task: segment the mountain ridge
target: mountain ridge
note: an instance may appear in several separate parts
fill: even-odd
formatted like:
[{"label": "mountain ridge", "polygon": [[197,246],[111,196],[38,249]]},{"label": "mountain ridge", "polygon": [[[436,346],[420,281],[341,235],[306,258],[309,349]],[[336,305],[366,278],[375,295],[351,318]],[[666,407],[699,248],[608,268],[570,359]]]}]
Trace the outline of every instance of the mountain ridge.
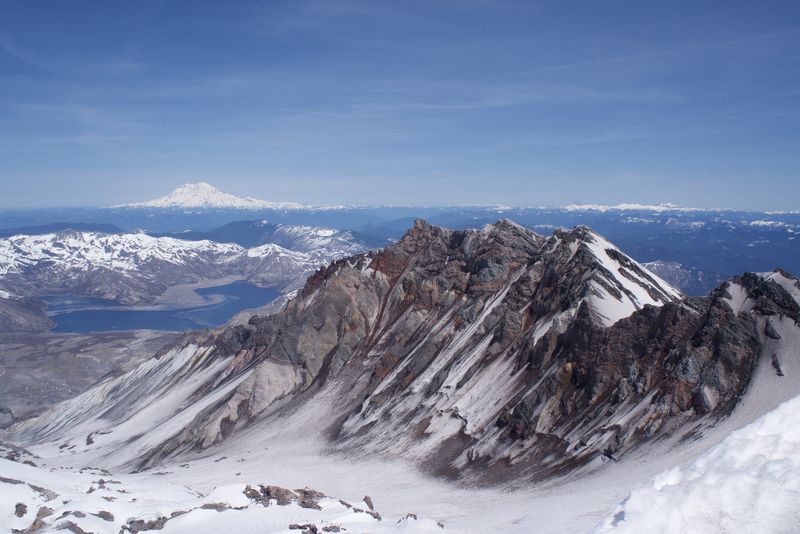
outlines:
[{"label": "mountain ridge", "polygon": [[[186,334],[134,369],[47,410],[37,418],[18,422],[2,435],[30,451],[29,457],[44,470],[62,470],[58,488],[88,469],[118,481],[127,492],[171,478],[195,494],[214,498],[220,486],[232,488],[213,514],[233,519],[225,506],[248,506],[241,496],[243,482],[271,480],[290,488],[306,484],[343,497],[364,484],[400,519],[411,509],[455,525],[456,532],[511,529],[548,532],[594,528],[603,516],[608,529],[629,518],[614,511],[632,487],[655,476],[655,489],[661,488],[659,472],[698,457],[731,434],[800,394],[800,281],[783,271],[735,276],[704,297],[687,297],[671,289],[589,228],[577,227],[544,237],[506,220],[475,230],[448,230],[418,220],[400,241],[383,249],[339,259],[318,269],[283,310],[212,330]],[[500,516],[475,517],[474,510],[497,510]],[[636,510],[638,505],[624,503],[617,510]],[[124,510],[125,517],[143,516]]]},{"label": "mountain ridge", "polygon": [[[755,369],[765,366],[762,348],[772,333],[794,328],[787,322],[798,316],[799,283],[783,275],[749,275],[729,281],[707,298],[684,297],[584,226],[545,238],[507,220],[473,231],[445,230],[419,220],[400,242],[382,250],[338,260],[317,271],[282,312],[189,338],[138,369],[16,428],[25,441],[52,440],[74,444],[93,461],[142,469],[226,442],[246,427],[265,427],[298,413],[311,413],[334,451],[403,457],[439,474],[495,480],[547,478],[585,466],[612,461],[660,437],[689,436],[731,412],[747,389]],[[155,418],[133,435],[121,421],[133,413],[127,399],[136,394],[136,422]],[[111,421],[118,429],[86,446],[85,433],[106,432]],[[80,422],[80,434],[63,434],[65,421]],[[169,383],[175,405],[165,405],[160,392]]]}]

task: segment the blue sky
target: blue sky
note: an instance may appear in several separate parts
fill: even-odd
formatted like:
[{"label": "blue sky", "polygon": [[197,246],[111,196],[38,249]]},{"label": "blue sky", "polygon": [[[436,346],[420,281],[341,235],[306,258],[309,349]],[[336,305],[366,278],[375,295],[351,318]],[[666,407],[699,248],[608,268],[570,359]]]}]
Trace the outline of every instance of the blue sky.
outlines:
[{"label": "blue sky", "polygon": [[800,1],[641,2],[635,1],[542,2],[473,0],[398,2],[336,0],[252,2],[156,1],[40,2],[0,0],[0,206],[103,205],[161,196],[183,182],[207,181],[227,191],[268,199],[317,203],[562,205],[567,203],[672,202],[690,206],[771,209],[800,209]]}]

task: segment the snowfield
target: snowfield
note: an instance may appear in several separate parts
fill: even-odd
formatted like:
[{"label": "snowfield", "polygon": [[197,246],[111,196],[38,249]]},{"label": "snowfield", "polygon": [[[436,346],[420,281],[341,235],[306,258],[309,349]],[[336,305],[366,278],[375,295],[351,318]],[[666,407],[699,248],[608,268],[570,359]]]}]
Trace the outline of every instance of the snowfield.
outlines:
[{"label": "snowfield", "polygon": [[[796,397],[731,435],[684,467],[665,468],[670,457],[656,451],[627,463],[594,466],[595,471],[538,488],[493,488],[471,489],[426,477],[404,462],[360,461],[325,454],[312,436],[303,442],[301,424],[292,423],[284,434],[254,429],[235,444],[206,456],[136,474],[113,474],[99,468],[78,468],[76,455],[64,457],[74,468],[16,452],[18,461],[0,460],[0,525],[23,531],[45,512],[43,532],[55,532],[71,523],[87,531],[114,534],[137,521],[164,521],[164,532],[217,533],[234,527],[240,534],[299,532],[288,526],[313,524],[320,529],[337,526],[354,533],[435,532],[482,533],[488,532],[585,533],[787,533],[800,531],[800,397]],[[315,489],[338,492],[335,497],[319,497],[317,510],[295,502],[282,505],[273,499],[266,504],[244,493],[270,483],[289,488],[305,488],[303,481],[319,484]],[[370,495],[380,519],[368,513],[369,507],[360,496]],[[641,473],[661,471],[643,485]],[[36,462],[38,467],[22,464],[24,460]]]},{"label": "snowfield", "polygon": [[686,468],[676,467],[658,475],[648,484],[635,489],[596,532],[632,533],[741,532],[771,534],[800,532],[800,397],[796,397],[744,428],[737,431]]},{"label": "snowfield", "polygon": [[11,532],[34,530],[38,532],[60,532],[66,530],[104,534],[157,530],[169,533],[215,534],[233,529],[241,533],[273,534],[303,531],[311,525],[323,532],[370,532],[374,533],[407,532],[422,533],[443,532],[442,526],[434,521],[409,515],[384,521],[379,512],[373,511],[371,500],[367,497],[352,504],[305,488],[294,491],[274,486],[235,483],[217,487],[204,494],[170,480],[169,473],[141,476],[134,475],[112,476],[106,471],[88,468],[75,471],[46,469],[0,458],[0,523]]}]

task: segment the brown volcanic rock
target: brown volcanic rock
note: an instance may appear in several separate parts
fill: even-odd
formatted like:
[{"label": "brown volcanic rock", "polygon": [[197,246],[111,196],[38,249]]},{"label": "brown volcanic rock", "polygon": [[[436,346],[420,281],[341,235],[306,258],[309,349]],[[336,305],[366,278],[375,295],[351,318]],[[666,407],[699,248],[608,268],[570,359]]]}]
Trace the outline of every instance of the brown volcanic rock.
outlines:
[{"label": "brown volcanic rock", "polygon": [[[727,414],[745,389],[759,353],[759,341],[752,321],[735,316],[720,294],[707,299],[681,299],[616,249],[606,249],[607,257],[619,266],[618,274],[609,272],[609,261],[582,244],[597,239],[586,227],[560,232],[547,240],[505,220],[479,232],[451,232],[419,221],[398,244],[372,257],[346,260],[328,267],[305,298],[290,304],[280,332],[303,331],[292,339],[307,338],[309,325],[316,325],[312,336],[319,341],[327,319],[337,317],[336,334],[317,347],[325,363],[309,367],[307,355],[315,352],[312,346],[301,343],[297,352],[320,385],[339,375],[351,390],[355,383],[364,387],[347,395],[353,410],[342,426],[335,429],[339,446],[351,450],[394,451],[420,459],[434,457],[436,465],[460,469],[481,468],[502,458],[532,466],[534,472],[549,473],[601,455],[618,456],[645,439],[674,430],[701,416]],[[646,306],[609,326],[591,299],[601,289],[620,300],[642,288],[663,307]],[[452,418],[462,427],[438,443],[424,444]],[[781,289],[772,287],[763,297],[768,304],[776,299],[791,308]],[[621,423],[622,415],[637,410],[634,416]],[[506,390],[504,395],[491,396],[496,389]],[[348,328],[348,317],[358,326]],[[470,389],[490,396],[472,395]]]},{"label": "brown volcanic rock", "polygon": [[[496,461],[495,452],[517,443],[524,459],[559,452],[553,459],[538,461],[542,469],[634,445],[625,441],[657,433],[669,417],[689,418],[714,410],[719,402],[736,396],[742,383],[725,378],[723,387],[700,394],[702,373],[708,374],[715,353],[680,349],[701,328],[703,304],[696,300],[693,308],[681,302],[655,278],[614,248],[606,248],[607,258],[598,258],[595,250],[583,244],[602,241],[584,227],[558,232],[548,240],[506,220],[479,231],[450,231],[418,221],[400,242],[378,253],[335,262],[312,276],[300,296],[279,316],[251,320],[250,328],[239,332],[249,366],[265,359],[287,362],[303,370],[303,387],[342,387],[342,407],[351,413],[342,426],[333,429],[341,448],[382,451],[390,440],[406,454],[427,456],[419,438],[435,434],[441,421],[455,418],[462,429],[434,446],[437,465],[460,464],[462,468]],[[623,299],[639,287],[655,301],[676,303],[658,308],[648,306],[607,329],[591,298],[603,292],[609,298]],[[642,427],[608,429],[616,410],[628,410],[650,394],[652,406]],[[685,377],[666,375],[668,356],[674,367],[693,371]],[[480,390],[491,398],[471,397],[468,390]],[[488,408],[464,405],[470,403],[492,402]],[[576,443],[597,441],[576,451]],[[608,266],[617,264],[619,272],[611,273]],[[492,396],[497,389],[505,390],[504,395]],[[452,437],[461,444],[444,443]],[[732,372],[747,375],[737,367]]]}]

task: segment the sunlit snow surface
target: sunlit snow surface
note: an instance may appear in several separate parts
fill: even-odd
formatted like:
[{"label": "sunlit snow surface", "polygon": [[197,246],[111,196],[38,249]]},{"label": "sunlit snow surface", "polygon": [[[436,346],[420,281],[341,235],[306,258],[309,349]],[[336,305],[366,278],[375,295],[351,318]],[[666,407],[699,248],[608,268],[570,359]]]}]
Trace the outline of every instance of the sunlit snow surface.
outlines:
[{"label": "sunlit snow surface", "polygon": [[[596,528],[595,533],[738,533],[787,533],[800,531],[800,397],[795,398],[734,433],[686,466],[665,470],[643,486],[633,478],[632,466],[610,465],[604,474],[540,490],[462,489],[425,478],[408,465],[373,462],[356,464],[346,459],[326,457],[299,440],[293,452],[288,442],[266,434],[246,441],[262,451],[247,450],[240,446],[226,452],[232,456],[216,456],[139,474],[110,474],[91,469],[35,467],[0,459],[0,520],[5,527],[27,529],[42,506],[54,510],[42,532],[54,532],[68,520],[88,531],[115,534],[132,518],[150,520],[169,516],[164,532],[222,532],[234,527],[239,533],[288,533],[290,524],[314,523],[319,527],[337,525],[355,533],[412,532],[590,532],[593,515],[586,511],[608,509],[611,514]],[[270,482],[301,488],[300,479],[321,482],[321,472],[326,472],[324,489],[344,490],[343,494],[320,500],[321,510],[302,508],[296,504],[264,506],[250,501],[243,493],[247,483]],[[358,496],[369,493],[383,516],[381,521],[343,505],[337,498],[344,497],[356,508],[367,509]],[[602,503],[625,486],[637,486],[616,510]],[[14,514],[17,503],[24,503],[27,509],[21,518]],[[408,518],[402,510],[419,513],[419,519]],[[96,516],[107,511],[115,519],[111,521]],[[230,507],[220,512],[212,507],[221,505]],[[78,509],[85,517],[73,515]],[[655,463],[664,466],[664,457]]]},{"label": "sunlit snow surface", "polygon": [[75,232],[63,234],[21,235],[0,240],[0,275],[43,264],[58,264],[67,269],[89,270],[102,267],[117,271],[128,271],[136,269],[139,264],[154,260],[160,260],[175,264],[182,264],[197,258],[200,253],[212,253],[222,261],[229,260],[243,254],[245,250],[237,245],[214,243],[207,241],[185,241],[172,238],[157,238],[142,234],[129,234],[121,235],[90,232]]},{"label": "sunlit snow surface", "polygon": [[210,533],[231,532],[268,534],[293,532],[289,526],[313,524],[321,530],[327,528],[332,531],[376,533],[413,532],[417,533],[444,532],[435,521],[411,516],[385,520],[370,514],[367,503],[358,500],[351,504],[332,497],[322,497],[315,503],[318,508],[302,506],[296,502],[280,505],[274,500],[264,503],[255,502],[245,495],[248,484],[237,483],[216,487],[205,495],[173,481],[167,472],[155,475],[111,475],[95,469],[84,469],[79,472],[39,468],[0,458],[0,531],[8,532],[28,530],[38,515],[46,523],[35,532],[83,531],[101,534],[116,534],[135,521],[162,521],[162,527],[152,526],[143,530],[170,533]]},{"label": "sunlit snow surface", "polygon": [[800,396],[785,403],[746,427],[734,433],[686,468],[675,467],[656,476],[651,482],[632,491],[630,495],[596,532],[642,533],[725,532],[772,533],[800,533]]}]

